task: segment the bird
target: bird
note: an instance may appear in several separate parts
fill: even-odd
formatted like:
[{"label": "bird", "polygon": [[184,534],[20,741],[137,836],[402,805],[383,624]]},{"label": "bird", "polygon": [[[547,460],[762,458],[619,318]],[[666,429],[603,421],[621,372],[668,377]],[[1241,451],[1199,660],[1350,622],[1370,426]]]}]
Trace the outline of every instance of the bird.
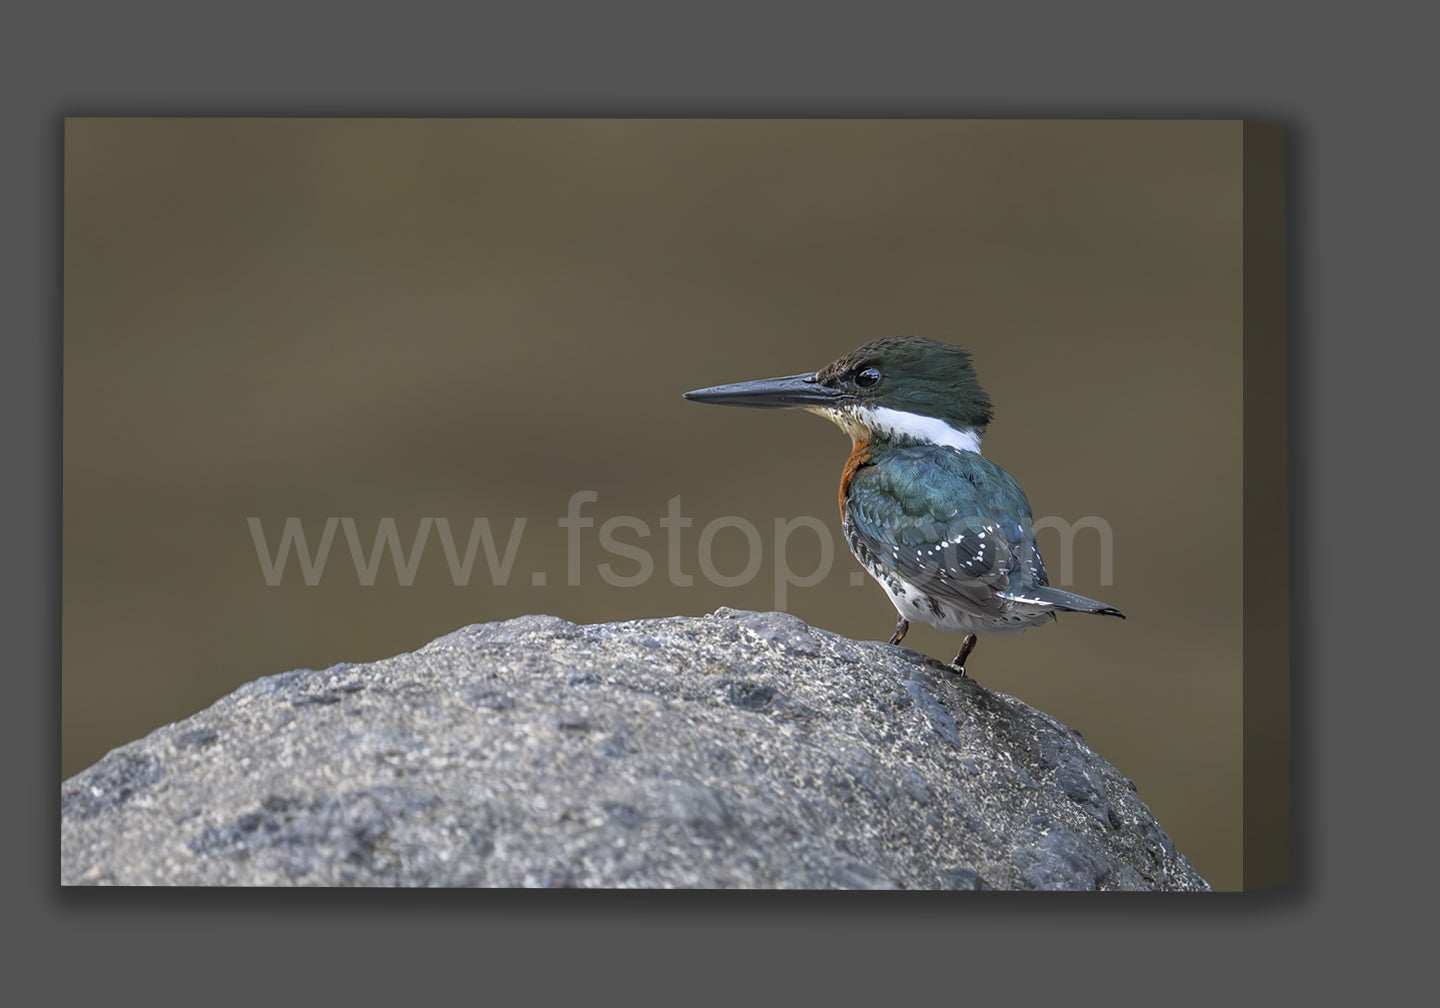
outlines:
[{"label": "bird", "polygon": [[961,676],[980,635],[1013,635],[1054,620],[1059,612],[1080,612],[1125,618],[1119,610],[1098,601],[1052,587],[1036,542],[1030,503],[1016,479],[981,453],[981,441],[994,416],[991,400],[980,384],[968,349],[924,337],[904,335],[873,339],[815,372],[714,386],[683,393],[687,400],[723,405],[803,409],[831,420],[852,438],[852,451],[842,470],[838,494],[843,533],[854,556],[890,597],[898,616],[889,644],[900,645],[914,618],[946,632],[966,635],[951,666]]}]

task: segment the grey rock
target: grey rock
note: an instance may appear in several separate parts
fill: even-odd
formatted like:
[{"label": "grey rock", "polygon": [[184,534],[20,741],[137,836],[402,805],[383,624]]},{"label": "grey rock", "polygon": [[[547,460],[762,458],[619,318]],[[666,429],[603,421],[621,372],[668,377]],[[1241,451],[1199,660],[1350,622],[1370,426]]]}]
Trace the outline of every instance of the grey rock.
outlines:
[{"label": "grey rock", "polygon": [[289,672],[250,682],[205,710],[114,751],[62,785],[61,877],[64,884],[303,885],[1208,890],[1124,777],[1058,721],[905,648],[842,638],[784,614],[720,610],[713,615],[582,626],[544,615],[467,627],[412,653],[377,662]]}]

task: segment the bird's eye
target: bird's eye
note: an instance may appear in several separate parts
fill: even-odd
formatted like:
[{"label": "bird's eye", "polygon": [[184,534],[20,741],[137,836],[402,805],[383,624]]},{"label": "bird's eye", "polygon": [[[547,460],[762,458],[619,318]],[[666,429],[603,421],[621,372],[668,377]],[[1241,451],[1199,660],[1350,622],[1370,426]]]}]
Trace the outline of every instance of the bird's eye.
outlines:
[{"label": "bird's eye", "polygon": [[869,388],[878,384],[882,377],[881,373],[878,368],[872,367],[867,367],[856,374],[854,378],[855,385],[862,388]]}]

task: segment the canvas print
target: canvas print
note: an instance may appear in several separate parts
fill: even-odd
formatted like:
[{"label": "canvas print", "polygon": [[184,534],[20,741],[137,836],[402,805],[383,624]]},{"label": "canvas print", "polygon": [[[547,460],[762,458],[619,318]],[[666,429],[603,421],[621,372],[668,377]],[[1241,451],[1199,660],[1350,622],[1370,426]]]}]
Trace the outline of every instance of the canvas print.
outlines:
[{"label": "canvas print", "polygon": [[1229,120],[979,119],[314,119],[72,118],[65,125],[61,884],[158,885],[1229,891],[1283,883],[1289,875],[1286,554],[1252,536],[1258,518],[1285,523],[1283,137],[1277,127]]}]

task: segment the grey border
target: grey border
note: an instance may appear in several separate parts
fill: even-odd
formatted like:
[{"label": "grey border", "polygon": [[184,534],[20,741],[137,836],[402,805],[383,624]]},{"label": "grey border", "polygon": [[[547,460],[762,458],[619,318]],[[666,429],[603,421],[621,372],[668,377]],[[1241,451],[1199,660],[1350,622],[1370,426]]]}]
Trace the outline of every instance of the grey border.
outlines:
[{"label": "grey border", "polygon": [[[425,990],[454,970],[449,990],[491,998],[518,982],[536,991],[574,983],[583,990],[770,991],[789,978],[815,996],[835,986],[858,995],[972,997],[978,992],[1090,991],[1102,1000],[1137,993],[1183,1003],[1235,992],[1334,990],[1336,978],[1418,969],[1389,951],[1406,923],[1375,891],[1403,891],[1412,818],[1414,772],[1426,787],[1429,763],[1396,750],[1429,735],[1399,722],[1434,708],[1433,659],[1397,655],[1404,590],[1409,515],[1391,525],[1396,574],[1357,585],[1336,562],[1328,529],[1364,533],[1354,508],[1409,498],[1387,481],[1423,462],[1397,437],[1409,383],[1431,373],[1415,352],[1432,350],[1431,277],[1415,270],[1434,246],[1414,221],[1432,201],[1434,142],[1425,76],[1431,35],[1402,5],[1374,5],[1362,15],[1251,4],[1099,7],[1056,3],[977,11],[957,5],[938,18],[907,8],[775,7],[747,19],[734,4],[682,15],[604,5],[470,10],[470,24],[443,24],[418,6],[367,17],[359,6],[323,10],[266,4],[217,9],[224,22],[200,23],[191,5],[29,9],[4,44],[6,122],[13,128],[5,172],[6,441],[10,468],[6,617],[13,654],[4,747],[15,797],[5,838],[13,982],[102,999],[140,988],[181,997],[251,989],[293,992],[307,975],[334,997],[352,986],[373,996]],[[299,899],[258,893],[59,893],[55,881],[58,676],[60,118],[67,114],[933,115],[1249,118],[1287,129],[1295,779],[1295,883],[1259,893],[1178,899],[984,898],[979,906],[942,897],[731,896],[328,893]],[[1391,755],[1399,771],[1367,765],[1366,754]],[[694,52],[655,37],[667,26]]]},{"label": "grey border", "polygon": [[1243,459],[1244,569],[1239,579],[1244,599],[1268,599],[1271,615],[1258,608],[1244,617],[1243,756],[1243,883],[1245,890],[1290,883],[1293,809],[1291,773],[1288,538],[1274,535],[1288,523],[1284,232],[1285,200],[1284,184],[1285,136],[1278,126],[1249,122],[1244,127],[1243,317],[1244,321]]}]

